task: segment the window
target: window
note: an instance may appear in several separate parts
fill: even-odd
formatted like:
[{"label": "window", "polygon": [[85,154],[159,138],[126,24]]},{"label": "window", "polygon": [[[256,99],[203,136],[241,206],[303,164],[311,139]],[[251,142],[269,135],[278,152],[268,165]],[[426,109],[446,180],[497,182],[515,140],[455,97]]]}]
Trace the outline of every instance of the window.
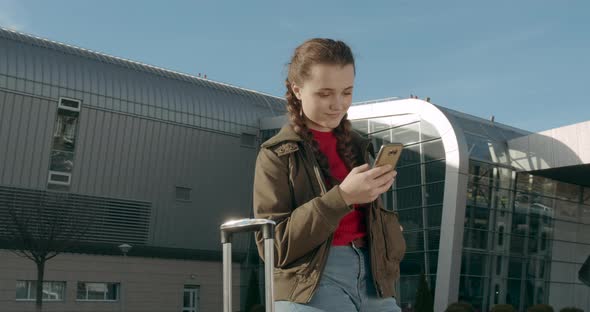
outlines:
[{"label": "window", "polygon": [[191,199],[191,188],[177,186],[176,188],[175,195],[176,200],[183,201],[190,201]]},{"label": "window", "polygon": [[242,133],[240,137],[240,141],[241,147],[246,147],[255,148],[256,146],[256,135],[246,133]]},{"label": "window", "polygon": [[117,301],[119,298],[120,283],[90,282],[78,282],[77,287],[77,300],[85,301]]},{"label": "window", "polygon": [[79,118],[81,103],[79,100],[60,98],[58,102],[57,114],[53,134],[50,158],[49,176],[48,183],[48,188],[67,191],[71,182],[71,175],[74,164],[74,154],[76,143],[77,131],[79,124]]},{"label": "window", "polygon": [[499,226],[498,231],[498,246],[502,246],[503,244],[504,230],[504,226]]},{"label": "window", "polygon": [[[43,301],[63,301],[65,295],[66,281],[44,281],[43,284]],[[36,289],[37,281],[32,281],[20,280],[16,282],[16,300],[36,300]]]},{"label": "window", "polygon": [[500,292],[499,285],[496,284],[494,288],[494,304],[497,304],[499,300],[499,294]]}]

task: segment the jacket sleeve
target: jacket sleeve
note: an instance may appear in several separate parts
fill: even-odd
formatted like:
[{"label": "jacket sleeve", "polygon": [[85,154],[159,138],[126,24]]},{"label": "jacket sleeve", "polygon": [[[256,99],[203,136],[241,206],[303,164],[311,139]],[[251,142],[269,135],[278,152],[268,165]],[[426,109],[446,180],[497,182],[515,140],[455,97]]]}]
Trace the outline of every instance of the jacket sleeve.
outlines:
[{"label": "jacket sleeve", "polygon": [[[322,196],[317,197],[298,207],[292,207],[291,190],[289,184],[289,166],[270,149],[262,148],[257,157],[254,180],[253,203],[254,214],[256,218],[263,218],[272,220],[276,222],[275,233],[275,246],[274,265],[278,268],[284,268],[288,266],[294,261],[308,253],[328,239],[331,234],[335,231],[342,217],[351,211],[351,207],[346,204],[341,196],[339,186],[335,186]],[[263,239],[261,233],[256,234],[259,253],[262,252]],[[294,191],[298,191],[296,185]]]}]

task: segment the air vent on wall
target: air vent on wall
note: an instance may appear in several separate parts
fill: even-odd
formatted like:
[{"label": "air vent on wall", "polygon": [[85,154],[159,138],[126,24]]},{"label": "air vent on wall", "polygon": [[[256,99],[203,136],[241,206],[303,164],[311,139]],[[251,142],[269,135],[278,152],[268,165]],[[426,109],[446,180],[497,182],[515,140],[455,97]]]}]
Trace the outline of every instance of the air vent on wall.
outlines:
[{"label": "air vent on wall", "polygon": [[70,185],[71,175],[72,174],[54,171],[49,171],[49,178],[48,183],[52,184],[65,185]]},{"label": "air vent on wall", "polygon": [[73,111],[79,112],[80,110],[81,102],[78,100],[62,97],[59,98],[58,108]]},{"label": "air vent on wall", "polygon": [[[79,194],[37,190],[0,186],[0,240],[5,239],[11,232],[9,227],[14,226],[7,208],[14,207],[21,213],[33,212],[36,217],[59,214],[64,214],[64,211],[78,211],[82,214],[93,216],[88,232],[84,236],[83,241],[105,243],[119,244],[123,242],[136,245],[147,243],[150,222],[151,206],[150,202],[83,195]],[[64,210],[65,205],[69,208]]]}]

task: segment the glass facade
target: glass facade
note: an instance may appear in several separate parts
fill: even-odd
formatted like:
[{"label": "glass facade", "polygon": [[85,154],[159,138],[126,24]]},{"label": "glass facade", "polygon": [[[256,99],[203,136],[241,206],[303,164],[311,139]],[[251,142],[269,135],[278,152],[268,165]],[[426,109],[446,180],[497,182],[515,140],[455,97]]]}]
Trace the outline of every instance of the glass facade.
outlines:
[{"label": "glass facade", "polygon": [[379,149],[382,144],[389,143],[404,143],[404,149],[397,167],[398,175],[392,190],[384,194],[385,208],[398,211],[401,224],[404,228],[404,235],[407,245],[406,255],[400,266],[401,274],[398,289],[400,293],[399,303],[402,308],[409,308],[414,305],[416,292],[418,288],[421,272],[426,275],[433,293],[436,281],[445,175],[445,153],[440,136],[432,125],[416,116],[406,115],[352,121],[353,127],[373,140],[375,150]]},{"label": "glass facade", "polygon": [[480,309],[490,309],[493,305],[507,303],[521,310],[538,303],[563,304],[574,303],[577,290],[585,286],[577,282],[576,273],[581,263],[590,252],[590,241],[586,233],[590,233],[590,206],[583,196],[590,197],[590,189],[526,173],[518,173],[510,168],[471,159],[470,163],[460,285],[460,299],[470,302]]}]

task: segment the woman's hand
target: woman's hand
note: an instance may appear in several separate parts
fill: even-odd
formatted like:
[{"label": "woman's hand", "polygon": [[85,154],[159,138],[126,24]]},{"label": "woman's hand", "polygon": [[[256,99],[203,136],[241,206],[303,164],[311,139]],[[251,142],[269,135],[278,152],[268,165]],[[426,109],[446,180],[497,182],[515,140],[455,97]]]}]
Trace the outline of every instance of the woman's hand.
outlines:
[{"label": "woman's hand", "polygon": [[397,172],[392,169],[391,165],[386,165],[374,168],[371,169],[368,163],[360,166],[353,168],[344,180],[340,185],[341,194],[347,205],[370,203],[376,199],[380,195],[389,189],[392,185]]}]

